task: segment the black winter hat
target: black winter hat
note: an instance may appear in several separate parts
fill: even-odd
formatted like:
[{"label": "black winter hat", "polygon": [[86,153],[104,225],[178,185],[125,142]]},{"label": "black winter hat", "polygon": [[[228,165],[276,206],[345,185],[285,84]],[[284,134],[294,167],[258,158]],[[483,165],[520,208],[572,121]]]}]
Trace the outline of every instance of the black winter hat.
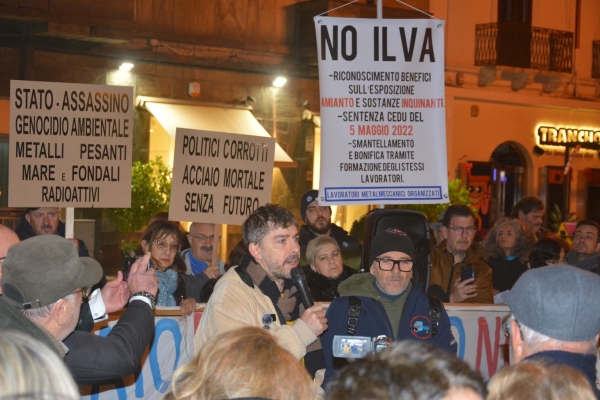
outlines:
[{"label": "black winter hat", "polygon": [[376,258],[385,253],[393,251],[403,252],[411,257],[411,259],[416,260],[416,255],[414,246],[412,241],[405,232],[397,228],[388,228],[384,231],[378,232],[371,240],[371,244],[369,258],[369,267]]}]

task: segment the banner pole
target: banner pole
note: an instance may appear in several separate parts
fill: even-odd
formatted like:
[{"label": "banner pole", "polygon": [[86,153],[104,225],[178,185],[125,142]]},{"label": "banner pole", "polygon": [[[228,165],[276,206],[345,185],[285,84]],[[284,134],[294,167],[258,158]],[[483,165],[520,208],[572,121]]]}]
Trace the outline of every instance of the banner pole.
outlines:
[{"label": "banner pole", "polygon": [[66,207],[65,229],[65,238],[70,239],[74,238],[74,208],[72,207]]},{"label": "banner pole", "polygon": [[377,0],[377,19],[382,19],[382,1],[384,0]]}]

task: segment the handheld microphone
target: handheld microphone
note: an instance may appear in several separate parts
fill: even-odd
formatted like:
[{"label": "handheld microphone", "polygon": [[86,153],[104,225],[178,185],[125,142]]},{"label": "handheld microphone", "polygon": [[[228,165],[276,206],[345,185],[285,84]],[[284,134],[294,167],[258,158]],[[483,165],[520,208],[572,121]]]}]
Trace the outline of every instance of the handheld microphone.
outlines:
[{"label": "handheld microphone", "polygon": [[305,309],[307,309],[313,306],[314,302],[310,294],[307,284],[306,278],[303,271],[300,267],[296,267],[291,270],[291,275],[293,282],[297,289]]}]

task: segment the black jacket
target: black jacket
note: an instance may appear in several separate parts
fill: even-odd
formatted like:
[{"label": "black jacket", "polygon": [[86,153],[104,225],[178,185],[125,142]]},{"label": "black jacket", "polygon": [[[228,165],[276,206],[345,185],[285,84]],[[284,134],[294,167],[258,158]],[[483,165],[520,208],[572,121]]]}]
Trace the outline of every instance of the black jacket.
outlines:
[{"label": "black jacket", "polygon": [[566,365],[582,373],[588,379],[596,398],[600,400],[600,391],[596,385],[596,354],[585,354],[565,352],[566,351],[553,350],[555,351],[544,351],[532,354],[524,359],[526,360],[540,362],[546,365]]},{"label": "black jacket", "polygon": [[309,266],[302,267],[306,277],[308,286],[314,301],[325,302],[330,302],[339,296],[337,289],[340,283],[357,272],[357,271],[345,265],[344,264],[342,272],[338,278],[332,279],[313,271]]},{"label": "black jacket", "polygon": [[[105,381],[130,375],[138,370],[146,349],[151,342],[154,334],[154,314],[148,305],[139,299],[131,302],[118,321],[106,337],[79,331],[75,331],[63,341],[69,350],[64,360],[78,385],[83,385],[101,383]],[[62,355],[56,340],[51,338],[43,330],[28,319],[18,310],[0,297],[0,331],[11,329],[31,336],[43,342],[58,354]]]},{"label": "black jacket", "polygon": [[[336,240],[342,252],[360,250],[361,248],[360,242],[355,238],[347,234],[349,233],[332,222],[330,229],[330,236]],[[309,229],[307,225],[304,225],[300,227],[299,240],[301,255],[303,258],[305,255],[307,246],[311,240],[317,237],[317,235]]]}]

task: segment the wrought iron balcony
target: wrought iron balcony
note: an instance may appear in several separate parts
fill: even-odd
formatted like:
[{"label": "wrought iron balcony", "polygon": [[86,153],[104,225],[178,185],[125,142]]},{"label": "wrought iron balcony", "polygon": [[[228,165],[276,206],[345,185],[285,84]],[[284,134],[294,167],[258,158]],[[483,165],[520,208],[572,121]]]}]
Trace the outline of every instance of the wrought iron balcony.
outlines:
[{"label": "wrought iron balcony", "polygon": [[569,32],[504,22],[481,24],[476,25],[475,65],[482,66],[505,66],[534,69],[547,71],[571,73],[573,68],[573,33]]},{"label": "wrought iron balcony", "polygon": [[596,40],[598,41],[593,41],[592,58],[592,78],[599,79],[600,79],[600,40]]}]

